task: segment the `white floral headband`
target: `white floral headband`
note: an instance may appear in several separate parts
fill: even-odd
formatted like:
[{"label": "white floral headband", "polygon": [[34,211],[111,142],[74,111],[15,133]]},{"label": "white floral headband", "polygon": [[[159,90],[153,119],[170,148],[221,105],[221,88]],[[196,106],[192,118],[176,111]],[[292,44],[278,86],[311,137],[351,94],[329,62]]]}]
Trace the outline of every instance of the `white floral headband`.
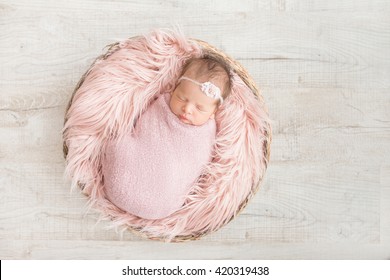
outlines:
[{"label": "white floral headband", "polygon": [[201,90],[205,95],[214,99],[218,99],[220,102],[221,105],[223,103],[223,99],[221,95],[221,89],[209,81],[208,82],[200,83],[195,80],[192,79],[185,76],[183,76],[179,79],[179,83],[182,80],[187,80],[196,84],[199,85]]}]

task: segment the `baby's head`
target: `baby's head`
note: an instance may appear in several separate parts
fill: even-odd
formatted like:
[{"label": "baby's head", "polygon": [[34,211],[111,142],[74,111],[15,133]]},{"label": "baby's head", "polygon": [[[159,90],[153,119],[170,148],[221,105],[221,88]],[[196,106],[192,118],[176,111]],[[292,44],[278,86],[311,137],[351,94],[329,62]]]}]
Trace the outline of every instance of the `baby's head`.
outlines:
[{"label": "baby's head", "polygon": [[213,119],[216,111],[225,98],[229,95],[231,88],[231,77],[229,67],[224,61],[209,57],[191,58],[184,66],[175,90],[171,93],[170,106],[171,111],[184,123],[199,126],[205,124],[209,119]]}]

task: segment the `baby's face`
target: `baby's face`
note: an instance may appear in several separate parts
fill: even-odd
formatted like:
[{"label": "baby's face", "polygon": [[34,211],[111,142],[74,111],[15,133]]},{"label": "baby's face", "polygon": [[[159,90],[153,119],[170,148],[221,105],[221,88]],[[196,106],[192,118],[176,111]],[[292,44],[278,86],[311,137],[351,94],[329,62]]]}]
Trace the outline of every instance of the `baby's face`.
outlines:
[{"label": "baby's face", "polygon": [[194,83],[187,80],[181,80],[179,84],[171,95],[170,104],[170,108],[173,113],[184,123],[193,125],[198,126],[205,124],[209,119],[213,119],[217,106],[218,100],[212,98],[207,96],[203,93],[198,85]]}]

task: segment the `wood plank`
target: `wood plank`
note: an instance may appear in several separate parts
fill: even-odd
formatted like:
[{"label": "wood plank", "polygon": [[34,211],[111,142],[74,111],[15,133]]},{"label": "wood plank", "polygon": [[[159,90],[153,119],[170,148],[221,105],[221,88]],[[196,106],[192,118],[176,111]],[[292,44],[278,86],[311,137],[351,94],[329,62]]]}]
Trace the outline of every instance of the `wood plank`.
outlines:
[{"label": "wood plank", "polygon": [[[218,24],[198,19],[207,17],[207,9],[201,9],[181,25],[189,36],[201,38],[221,48],[244,64],[250,72],[256,74],[260,85],[275,87],[318,87],[388,88],[390,83],[388,78],[390,55],[386,50],[390,47],[389,19],[386,10],[372,12],[364,10],[351,13],[343,10],[336,11],[275,13],[259,10],[255,13],[250,7],[245,7],[245,18],[241,20],[234,20],[239,14],[216,13],[215,18],[219,20]],[[3,83],[7,85],[22,84],[37,83],[64,86],[64,78],[72,79],[72,86],[94,58],[100,54],[104,46],[115,41],[142,33],[154,27],[150,17],[161,21],[160,26],[173,26],[165,17],[163,11],[151,9],[152,16],[146,17],[142,14],[130,14],[137,26],[129,26],[127,19],[130,15],[125,12],[117,14],[118,6],[110,5],[96,14],[80,4],[71,5],[67,7],[40,7],[38,2],[21,6],[13,6],[4,12],[2,22],[7,28],[2,32],[1,39],[5,50],[0,57],[0,62],[5,63]]]},{"label": "wood plank", "polygon": [[154,259],[158,260],[171,259],[272,259],[389,259],[390,255],[389,252],[390,246],[372,245],[368,245],[356,243],[344,244],[332,243],[334,244],[319,243],[297,244],[275,243],[271,244],[257,243],[234,243],[196,242],[174,244],[155,242],[131,242],[121,241],[115,242],[103,241],[99,242],[93,241],[58,240],[53,241],[49,240],[33,241],[12,241],[6,242],[0,239],[0,248],[3,248],[1,255],[2,259],[105,259]]}]

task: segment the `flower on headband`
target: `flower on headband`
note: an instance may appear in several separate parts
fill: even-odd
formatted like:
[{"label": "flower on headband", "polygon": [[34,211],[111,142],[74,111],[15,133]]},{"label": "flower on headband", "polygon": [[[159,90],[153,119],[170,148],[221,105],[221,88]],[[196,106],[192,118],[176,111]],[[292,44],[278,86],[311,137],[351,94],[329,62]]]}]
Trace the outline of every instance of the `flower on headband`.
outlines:
[{"label": "flower on headband", "polygon": [[201,84],[201,89],[203,93],[204,93],[208,96],[214,98],[219,98],[220,94],[220,89],[210,82],[205,82]]}]

